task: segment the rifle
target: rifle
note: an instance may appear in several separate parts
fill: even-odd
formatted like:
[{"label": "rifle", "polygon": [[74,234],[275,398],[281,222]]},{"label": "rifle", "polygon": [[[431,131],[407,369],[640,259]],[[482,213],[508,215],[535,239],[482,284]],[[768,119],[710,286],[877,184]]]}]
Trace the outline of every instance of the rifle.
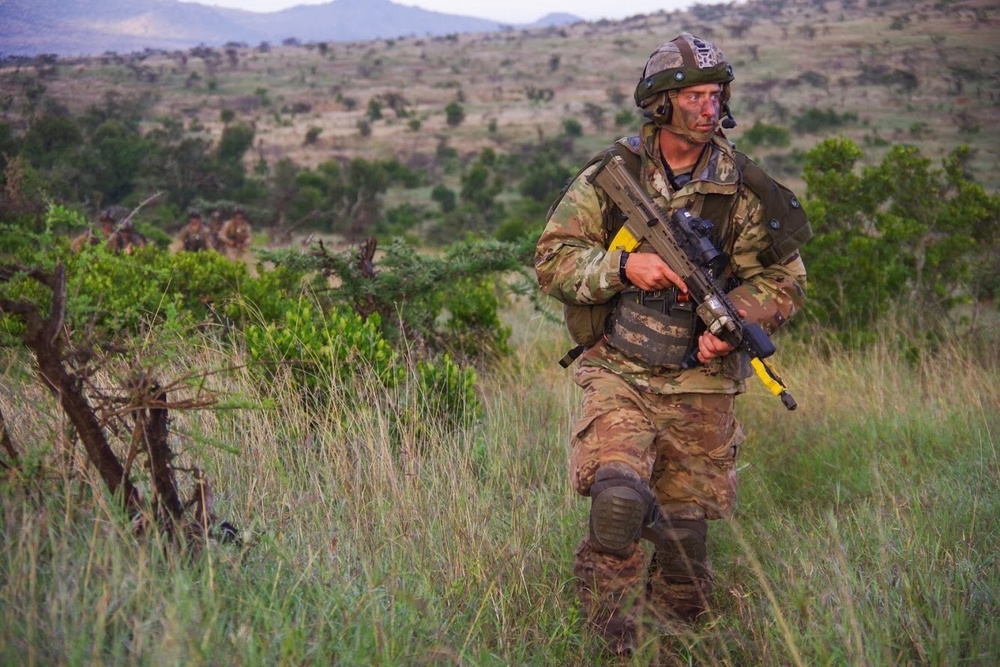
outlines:
[{"label": "rifle", "polygon": [[[757,375],[769,390],[780,399],[788,410],[793,410],[798,406],[780,377],[764,360],[775,352],[775,345],[759,324],[745,321],[726,293],[715,284],[714,278],[723,268],[728,257],[715,248],[708,236],[712,222],[694,216],[685,208],[678,210],[669,220],[665,212],[657,205],[629,172],[621,155],[612,148],[589,179],[589,183],[599,185],[621,210],[624,217],[624,226],[611,247],[615,247],[625,231],[625,250],[635,249],[645,239],[659,255],[684,281],[696,305],[696,311],[710,332],[737,350],[747,354]],[[683,370],[698,365],[697,349],[693,349],[681,364]]]}]

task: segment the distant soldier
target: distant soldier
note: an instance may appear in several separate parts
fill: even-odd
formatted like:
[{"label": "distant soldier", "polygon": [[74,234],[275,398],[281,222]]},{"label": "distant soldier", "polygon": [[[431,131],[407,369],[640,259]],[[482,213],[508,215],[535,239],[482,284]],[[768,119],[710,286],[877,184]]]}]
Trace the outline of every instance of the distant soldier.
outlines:
[{"label": "distant soldier", "polygon": [[114,228],[115,220],[109,209],[107,209],[100,214],[98,223],[82,234],[78,236],[72,241],[71,248],[72,252],[79,253],[82,249],[88,245],[98,245],[111,237],[114,232]]},{"label": "distant soldier", "polygon": [[182,250],[190,252],[208,250],[212,248],[210,231],[203,223],[202,214],[197,210],[190,210],[188,217],[188,223],[180,232],[178,237]]},{"label": "distant soldier", "polygon": [[221,229],[223,224],[220,212],[216,210],[211,213],[209,225],[210,243],[210,247],[215,250],[221,252],[222,248],[222,242],[220,237]]},{"label": "distant soldier", "polygon": [[116,232],[108,238],[107,247],[117,253],[121,253],[129,255],[133,254],[134,250],[148,245],[148,239],[134,229],[134,225],[130,219],[126,218],[119,226]]},{"label": "distant soldier", "polygon": [[236,207],[233,217],[225,222],[220,231],[219,237],[226,250],[227,256],[233,260],[241,260],[252,239],[252,229],[244,217],[244,211],[243,207]]}]

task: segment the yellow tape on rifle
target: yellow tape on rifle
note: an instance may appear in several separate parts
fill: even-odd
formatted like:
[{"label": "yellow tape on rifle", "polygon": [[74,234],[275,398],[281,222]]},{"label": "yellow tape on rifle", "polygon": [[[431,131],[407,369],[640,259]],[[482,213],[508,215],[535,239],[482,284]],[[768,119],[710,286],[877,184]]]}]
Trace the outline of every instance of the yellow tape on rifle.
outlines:
[{"label": "yellow tape on rifle", "polygon": [[633,251],[639,246],[640,241],[634,237],[624,225],[619,230],[610,244],[609,249],[620,249],[629,252]]},{"label": "yellow tape on rifle", "polygon": [[780,396],[786,389],[780,379],[774,371],[766,366],[762,360],[758,358],[752,358],[751,364],[759,378],[768,389],[776,396]]}]

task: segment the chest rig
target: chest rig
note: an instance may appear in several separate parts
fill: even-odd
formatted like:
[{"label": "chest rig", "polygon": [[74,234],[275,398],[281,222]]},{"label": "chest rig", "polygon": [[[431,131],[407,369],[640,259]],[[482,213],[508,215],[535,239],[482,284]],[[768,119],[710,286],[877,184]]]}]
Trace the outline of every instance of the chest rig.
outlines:
[{"label": "chest rig", "polygon": [[[571,337],[578,344],[559,363],[566,368],[587,348],[603,338],[614,348],[655,368],[677,369],[704,329],[693,304],[674,288],[649,292],[630,286],[609,302],[590,306],[564,305],[564,315]],[[706,233],[714,245],[728,255],[735,241],[736,231],[729,224],[729,218],[743,188],[748,187],[762,200],[765,229],[771,243],[756,256],[765,267],[792,256],[812,235],[805,213],[793,193],[768,175],[744,154],[734,150],[731,155],[736,171],[735,187],[722,192],[703,187],[698,177],[687,194],[682,190],[678,197],[686,208],[695,207],[701,218],[715,223]],[[621,138],[616,144],[628,170],[640,180],[642,140],[639,136]],[[607,249],[635,250],[616,244],[617,236],[623,225],[622,212],[613,203],[605,207],[603,220]],[[726,261],[715,268],[717,285],[726,292],[740,284],[731,274],[730,262]],[[604,159],[608,151],[601,151],[584,166],[577,175]],[[561,194],[549,209],[549,217],[562,199]]]},{"label": "chest rig", "polygon": [[[605,323],[604,338],[609,345],[629,357],[640,361],[649,367],[678,371],[696,344],[705,327],[690,296],[673,287],[647,292],[629,284],[618,296],[612,313]],[[672,188],[677,191],[679,200],[686,206],[697,205],[703,212],[707,203],[718,204],[710,207],[709,213],[716,216],[713,220],[728,226],[728,205],[736,193],[736,188],[726,196],[720,194],[692,196],[682,194],[690,179],[687,175],[677,178],[668,172]],[[722,237],[726,230],[713,225],[708,214],[697,219],[696,233],[714,248],[724,247]],[[730,285],[728,254],[722,253],[712,267],[711,272],[717,287],[724,293],[736,285]],[[634,246],[634,239],[627,233],[615,233],[608,248],[645,252],[647,248]],[[612,213],[620,218],[621,213],[616,210]]]}]

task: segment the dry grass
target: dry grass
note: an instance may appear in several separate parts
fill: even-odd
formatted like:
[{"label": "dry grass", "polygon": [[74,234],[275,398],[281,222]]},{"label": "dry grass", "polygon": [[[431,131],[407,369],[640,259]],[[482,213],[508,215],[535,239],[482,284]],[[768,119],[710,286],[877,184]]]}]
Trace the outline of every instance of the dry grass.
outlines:
[{"label": "dry grass", "polygon": [[[586,502],[573,495],[566,479],[565,448],[579,393],[556,362],[567,343],[560,326],[542,319],[524,304],[514,304],[506,316],[514,329],[512,359],[482,376],[483,421],[455,430],[401,418],[404,403],[389,393],[370,393],[363,404],[311,404],[280,379],[264,388],[247,373],[215,378],[218,387],[257,403],[257,408],[176,415],[171,425],[182,461],[204,467],[216,493],[217,512],[246,532],[243,549],[216,543],[190,563],[154,539],[138,540],[101,494],[92,493],[83,459],[59,455],[59,416],[16,358],[8,357],[0,403],[34,472],[0,482],[0,661],[10,664],[90,663],[139,664],[611,664],[582,633],[569,562],[585,524]],[[781,338],[783,368],[799,399],[799,411],[787,414],[773,397],[755,387],[738,405],[749,436],[741,464],[741,508],[733,522],[713,526],[710,537],[718,580],[714,613],[698,625],[648,634],[633,664],[669,664],[666,657],[696,664],[995,664],[1000,644],[1000,586],[994,557],[1000,545],[1000,460],[997,453],[998,364],[995,355],[954,346],[914,366],[905,359],[888,340],[863,354]],[[173,372],[239,361],[241,349],[212,342],[166,370]]]}]

